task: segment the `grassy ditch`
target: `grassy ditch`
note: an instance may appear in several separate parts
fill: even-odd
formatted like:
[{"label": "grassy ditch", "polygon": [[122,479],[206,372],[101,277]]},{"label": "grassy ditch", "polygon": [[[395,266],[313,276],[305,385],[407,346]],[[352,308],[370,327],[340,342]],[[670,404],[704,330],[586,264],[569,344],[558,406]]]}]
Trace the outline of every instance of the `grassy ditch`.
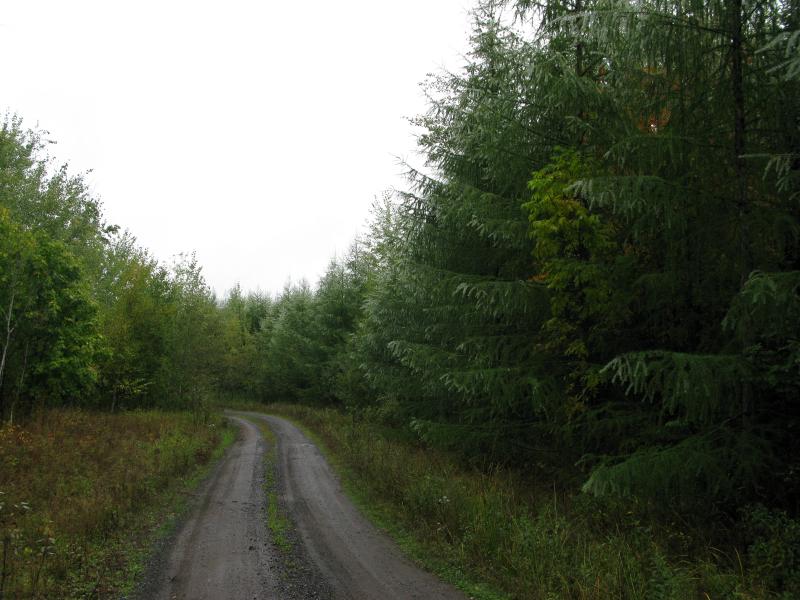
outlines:
[{"label": "grassy ditch", "polygon": [[22,426],[1,426],[0,431],[0,547],[0,598],[116,598],[130,588],[164,519],[163,515],[182,503],[186,490],[196,485],[213,460],[234,440],[235,431],[227,427],[221,417],[195,415],[188,413],[140,412],[113,414],[57,410],[44,412]]},{"label": "grassy ditch", "polygon": [[290,418],[310,431],[337,468],[350,494],[369,516],[396,537],[405,550],[431,570],[465,590],[473,598],[553,599],[566,598],[601,600],[616,598],[649,600],[655,598],[682,600],[689,598],[713,600],[720,598],[758,599],[772,597],[755,571],[748,571],[738,550],[712,547],[702,539],[702,534],[674,521],[649,519],[635,501],[601,501],[583,494],[558,491],[551,482],[536,482],[505,471],[484,473],[469,469],[447,454],[424,448],[387,428],[356,420],[335,411],[273,404],[265,410]]}]

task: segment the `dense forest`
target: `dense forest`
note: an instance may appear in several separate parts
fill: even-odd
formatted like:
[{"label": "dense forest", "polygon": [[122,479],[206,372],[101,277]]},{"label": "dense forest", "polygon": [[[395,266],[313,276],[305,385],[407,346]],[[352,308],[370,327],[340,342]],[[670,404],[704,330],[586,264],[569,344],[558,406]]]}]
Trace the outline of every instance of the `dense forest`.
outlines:
[{"label": "dense forest", "polygon": [[217,396],[333,406],[360,418],[405,428],[424,444],[452,451],[479,470],[501,465],[532,478],[549,478],[587,494],[622,497],[751,532],[782,552],[775,587],[800,590],[800,441],[800,6],[795,0],[751,1],[576,0],[563,2],[482,2],[476,9],[470,49],[463,70],[431,76],[425,85],[430,110],[413,121],[427,165],[409,168],[408,189],[376,199],[369,228],[344,257],[335,258],[317,285],[291,285],[275,296],[233,290],[220,300],[213,296],[192,256],[165,267],[119,228],[108,225],[81,177],[54,167],[45,155],[43,135],[8,117],[0,134],[0,397],[5,419],[46,406],[73,405],[113,410],[143,407],[201,407]]}]

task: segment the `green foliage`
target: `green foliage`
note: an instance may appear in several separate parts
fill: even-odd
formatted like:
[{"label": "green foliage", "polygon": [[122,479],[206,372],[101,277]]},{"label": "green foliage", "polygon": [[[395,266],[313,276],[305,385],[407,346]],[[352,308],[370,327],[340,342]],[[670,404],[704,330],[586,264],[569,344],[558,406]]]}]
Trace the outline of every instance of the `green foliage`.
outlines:
[{"label": "green foliage", "polygon": [[101,394],[110,396],[112,410],[118,407],[134,407],[144,404],[163,365],[166,348],[167,326],[172,313],[168,275],[147,253],[137,248],[134,240],[128,233],[111,241],[106,262],[106,275],[100,282],[99,291],[105,348],[100,367],[102,375]]},{"label": "green foliage", "polygon": [[171,404],[177,407],[202,410],[211,400],[211,395],[216,389],[223,348],[219,343],[221,329],[220,316],[216,300],[202,275],[202,271],[194,255],[183,256],[173,265],[170,290],[170,297],[173,307],[167,336],[165,361],[158,382],[159,388]]},{"label": "green foliage", "polygon": [[723,419],[740,415],[748,382],[752,377],[747,365],[736,356],[724,355],[701,355],[672,352],[653,351],[645,353],[625,354],[614,359],[605,368],[605,372],[613,373],[612,381],[627,385],[626,392],[639,396],[646,401],[661,401],[661,415],[668,419],[675,419],[682,424],[695,425],[706,425]]},{"label": "green foliage", "polygon": [[752,542],[748,549],[748,557],[755,575],[772,588],[784,590],[782,598],[796,597],[800,592],[800,522],[789,517],[786,512],[770,510],[761,504],[746,508],[744,522]]},{"label": "green foliage", "polygon": [[48,140],[42,139],[46,132],[24,130],[20,118],[6,116],[0,129],[0,205],[8,209],[12,218],[27,228],[45,233],[51,238],[65,243],[84,269],[92,270],[100,265],[105,240],[118,229],[103,222],[100,202],[91,196],[81,175],[71,175],[66,165],[55,167],[44,153]]},{"label": "green foliage", "polygon": [[96,309],[90,298],[85,285],[80,279],[78,266],[63,243],[51,239],[42,232],[27,230],[12,220],[7,210],[0,207],[0,313],[2,319],[2,331],[0,343],[0,398],[3,402],[2,410],[13,413],[14,409],[35,402],[38,406],[58,405],[64,402],[73,402],[90,389],[97,377],[94,360],[100,342],[95,321]]},{"label": "green foliage", "polygon": [[635,257],[625,255],[620,225],[610,216],[591,209],[572,189],[574,182],[593,175],[598,167],[588,164],[575,151],[562,151],[553,162],[535,173],[529,184],[533,198],[522,205],[529,217],[529,234],[534,243],[533,254],[535,273],[531,278],[548,288],[551,318],[541,326],[542,350],[569,362],[566,384],[576,411],[584,410],[587,403],[597,391],[600,382],[599,363],[609,352],[609,342],[620,328],[625,326],[631,312],[628,290]]},{"label": "green foliage", "polygon": [[40,406],[79,405],[115,409],[157,405],[199,408],[207,404],[209,395],[219,387],[222,357],[227,347],[221,343],[222,316],[194,258],[183,258],[169,270],[136,245],[134,237],[104,223],[100,203],[90,195],[81,175],[71,175],[66,166],[56,168],[44,152],[45,142],[40,132],[25,130],[18,118],[5,118],[0,131],[0,298],[2,321],[0,379],[0,417],[13,418],[14,411],[25,414]]}]

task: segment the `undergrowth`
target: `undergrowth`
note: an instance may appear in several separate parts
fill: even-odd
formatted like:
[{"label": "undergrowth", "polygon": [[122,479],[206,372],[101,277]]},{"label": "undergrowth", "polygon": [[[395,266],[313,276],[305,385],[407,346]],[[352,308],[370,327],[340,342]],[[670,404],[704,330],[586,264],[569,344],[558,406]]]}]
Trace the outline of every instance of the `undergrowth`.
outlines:
[{"label": "undergrowth", "polygon": [[[726,548],[712,546],[701,538],[704,533],[674,519],[655,519],[633,500],[602,500],[574,491],[562,491],[550,481],[535,481],[520,474],[499,470],[487,473],[470,469],[451,456],[420,445],[377,424],[359,421],[338,412],[293,405],[270,405],[262,410],[289,417],[313,432],[339,470],[350,493],[420,561],[476,598],[552,599],[561,598],[604,600],[611,598],[649,600],[698,598],[712,600],[720,598],[761,599],[775,596],[766,589],[763,576],[733,544]],[[502,590],[499,595],[487,590]]]},{"label": "undergrowth", "polygon": [[118,598],[121,592],[130,587],[163,513],[171,508],[188,485],[195,483],[200,473],[235,436],[220,417],[188,413],[140,412],[113,414],[55,410],[41,413],[22,426],[0,426],[0,528],[2,560],[0,567],[0,598]]}]

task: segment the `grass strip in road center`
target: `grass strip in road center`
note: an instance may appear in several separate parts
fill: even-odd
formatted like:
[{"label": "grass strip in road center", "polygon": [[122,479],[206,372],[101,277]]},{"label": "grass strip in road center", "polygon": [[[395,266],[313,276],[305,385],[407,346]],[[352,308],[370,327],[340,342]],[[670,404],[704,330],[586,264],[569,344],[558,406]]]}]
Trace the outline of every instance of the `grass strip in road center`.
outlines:
[{"label": "grass strip in road center", "polygon": [[287,554],[291,552],[292,548],[288,533],[291,526],[285,510],[280,504],[278,494],[277,469],[277,440],[269,426],[264,420],[256,418],[246,419],[258,428],[263,436],[266,447],[264,455],[264,489],[266,497],[266,522],[273,543],[282,553]]},{"label": "grass strip in road center", "polygon": [[277,559],[270,564],[280,581],[282,590],[282,598],[289,600],[312,598],[327,600],[334,597],[330,584],[322,575],[308,555],[285,500],[281,481],[279,476],[278,453],[278,440],[266,420],[250,414],[234,413],[237,417],[245,419],[259,429],[266,445],[263,464],[264,468],[265,518],[271,544],[275,549],[273,556]]}]

